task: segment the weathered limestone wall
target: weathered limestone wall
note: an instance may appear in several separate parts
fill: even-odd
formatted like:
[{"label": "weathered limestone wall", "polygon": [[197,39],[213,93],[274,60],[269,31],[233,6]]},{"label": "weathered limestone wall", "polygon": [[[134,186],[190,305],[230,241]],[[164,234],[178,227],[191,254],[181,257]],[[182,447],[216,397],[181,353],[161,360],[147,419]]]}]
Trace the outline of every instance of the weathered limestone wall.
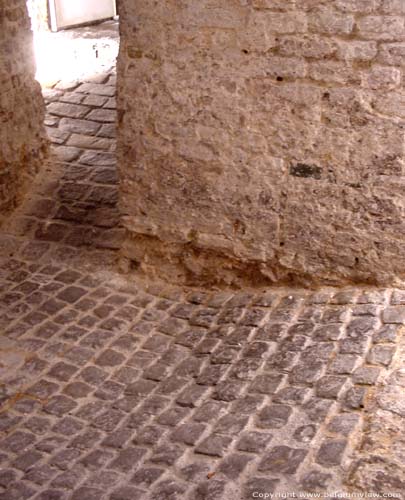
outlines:
[{"label": "weathered limestone wall", "polygon": [[0,0],[0,222],[2,216],[15,206],[29,181],[37,171],[42,161],[46,148],[46,144],[43,125],[44,106],[39,85],[34,79],[35,67],[32,46],[32,35],[25,0]]},{"label": "weathered limestone wall", "polygon": [[295,279],[307,282],[388,282],[405,273],[405,196],[404,157],[405,94],[404,89],[405,48],[405,0],[121,0],[122,39],[119,66],[119,144],[122,212],[129,235],[123,253],[147,269],[176,280],[237,280],[244,276],[258,284],[262,276],[278,282]]}]

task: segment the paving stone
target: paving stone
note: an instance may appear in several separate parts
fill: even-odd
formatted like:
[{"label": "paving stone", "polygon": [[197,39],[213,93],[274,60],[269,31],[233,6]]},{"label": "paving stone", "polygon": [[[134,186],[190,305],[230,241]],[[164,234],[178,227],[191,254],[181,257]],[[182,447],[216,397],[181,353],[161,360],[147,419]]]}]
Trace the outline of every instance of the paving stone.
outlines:
[{"label": "paving stone", "polygon": [[194,412],[193,415],[193,419],[198,422],[208,422],[221,416],[225,412],[227,407],[226,403],[221,402],[217,401],[209,401],[211,400],[203,402]]},{"label": "paving stone", "polygon": [[71,417],[65,417],[60,420],[52,427],[52,431],[58,434],[67,435],[73,435],[82,430],[83,426],[82,422],[78,420]]},{"label": "paving stone", "polygon": [[198,423],[188,423],[177,426],[176,430],[171,434],[171,438],[173,441],[183,443],[189,445],[195,445],[198,440],[205,431],[205,425]]},{"label": "paving stone", "polygon": [[255,358],[247,358],[238,361],[234,363],[232,368],[229,373],[230,378],[234,378],[238,380],[249,381],[253,380],[263,363],[261,359]]},{"label": "paving stone", "polygon": [[376,343],[392,343],[396,342],[398,335],[400,331],[401,327],[400,325],[395,325],[391,324],[389,325],[385,325],[376,331],[373,336],[373,342]]},{"label": "paving stone", "polygon": [[285,404],[302,404],[307,398],[310,392],[308,388],[302,387],[288,386],[278,391],[272,398],[273,402]]},{"label": "paving stone", "polygon": [[51,454],[55,452],[55,450],[66,444],[66,439],[65,437],[57,436],[48,436],[43,439],[38,443],[36,445],[36,449],[43,452]]},{"label": "paving stone", "polygon": [[120,451],[116,459],[112,461],[109,465],[110,468],[123,472],[128,472],[136,468],[137,465],[145,454],[146,450],[142,448],[134,447],[128,447]]},{"label": "paving stone", "polygon": [[[238,435],[245,427],[248,421],[248,417],[244,415],[234,414],[226,414],[218,420],[216,424],[213,429],[215,433],[223,434]],[[218,414],[216,417],[218,418]]]},{"label": "paving stone", "polygon": [[35,450],[30,450],[25,452],[17,457],[17,459],[13,461],[12,466],[22,471],[26,471],[30,469],[33,465],[42,459],[42,454]]},{"label": "paving stone", "polygon": [[176,399],[176,403],[181,406],[192,407],[197,406],[199,400],[207,391],[206,387],[194,384],[182,391]]},{"label": "paving stone", "polygon": [[95,488],[85,487],[81,487],[79,488],[73,492],[72,496],[72,500],[99,500],[102,496],[104,492],[102,490]]},{"label": "paving stone", "polygon": [[196,452],[202,454],[211,456],[222,457],[226,452],[232,441],[232,437],[220,435],[212,434],[201,442],[195,449]]},{"label": "paving stone", "polygon": [[125,356],[120,353],[116,351],[111,349],[107,349],[97,358],[95,362],[98,366],[105,367],[113,367],[121,365],[125,360]]},{"label": "paving stone", "polygon": [[155,425],[150,425],[141,428],[137,432],[133,442],[138,445],[152,445],[156,444],[164,433],[166,429]]},{"label": "paving stone", "polygon": [[162,425],[175,426],[177,425],[189,414],[190,410],[186,408],[179,407],[170,408],[170,409],[160,415],[157,421]]},{"label": "paving stone", "polygon": [[0,414],[0,431],[2,432],[6,432],[13,428],[14,427],[21,421],[21,417],[19,417],[14,415],[12,416],[7,414],[3,412],[3,413]]},{"label": "paving stone", "polygon": [[313,397],[308,400],[303,406],[303,408],[306,413],[311,420],[316,423],[321,422],[325,419],[333,407],[333,401],[321,398]]},{"label": "paving stone", "polygon": [[176,375],[172,375],[158,385],[157,392],[164,395],[173,394],[177,393],[186,386],[188,382],[188,378],[179,377]]},{"label": "paving stone", "polygon": [[355,369],[360,362],[362,358],[353,354],[338,354],[334,359],[330,367],[330,371],[333,373],[345,375],[343,374],[351,374]]},{"label": "paving stone", "polygon": [[104,490],[109,490],[113,487],[118,483],[120,477],[120,473],[103,469],[100,471],[96,471],[92,470],[86,481],[84,482],[84,486],[95,487]]},{"label": "paving stone", "polygon": [[135,473],[132,479],[132,482],[139,486],[147,489],[155,482],[161,477],[165,470],[155,467],[142,467]]},{"label": "paving stone", "polygon": [[405,306],[398,305],[400,306],[387,307],[389,308],[384,309],[382,315],[382,319],[384,323],[403,324],[405,323]]},{"label": "paving stone", "polygon": [[367,361],[372,364],[380,364],[384,366],[389,366],[392,360],[396,350],[395,346],[387,345],[379,345],[372,347],[367,357]]},{"label": "paving stone", "polygon": [[328,467],[337,466],[341,464],[347,445],[347,441],[343,440],[330,440],[323,442],[317,454],[316,458],[316,462],[320,464]]},{"label": "paving stone", "polygon": [[[112,109],[106,109],[103,108],[99,109],[94,109],[88,113],[87,118],[91,120],[103,123],[113,123],[115,122],[117,118],[116,111]],[[54,108],[51,112],[52,112],[56,115],[55,110]],[[81,117],[85,115],[83,115],[78,116]],[[68,116],[70,115],[65,115]]]},{"label": "paving stone", "polygon": [[255,392],[263,394],[274,394],[277,390],[281,383],[283,379],[283,374],[276,374],[260,375],[255,378],[250,386],[249,391],[251,392]]},{"label": "paving stone", "polygon": [[91,151],[87,151],[81,155],[80,160],[80,164],[98,167],[102,167],[113,166],[116,164],[116,158],[115,154],[108,152]]},{"label": "paving stone", "polygon": [[86,96],[83,100],[83,104],[89,106],[102,107],[107,101],[108,99],[109,98],[94,94],[91,94]]},{"label": "paving stone", "polygon": [[244,383],[242,382],[229,380],[229,381],[220,382],[216,387],[216,389],[212,396],[216,400],[228,402],[238,399],[241,395],[244,388]]},{"label": "paving stone", "polygon": [[317,384],[316,393],[318,397],[325,398],[337,399],[344,389],[348,382],[348,378],[343,376],[325,376],[320,379]]},{"label": "paving stone", "polygon": [[44,434],[50,427],[50,420],[47,418],[34,416],[30,418],[25,422],[25,427],[29,430],[35,434]]},{"label": "paving stone", "polygon": [[24,500],[33,497],[36,493],[36,491],[31,485],[29,486],[21,481],[17,481],[19,482],[12,483],[8,488],[6,492],[0,493],[0,500]]},{"label": "paving stone", "polygon": [[96,83],[82,83],[76,90],[76,92],[84,93],[89,94],[95,95],[106,96],[111,97],[115,95],[116,91],[115,86],[108,85]]},{"label": "paving stone", "polygon": [[81,461],[82,464],[87,467],[101,468],[112,458],[113,454],[105,450],[98,449],[91,452],[83,457]]},{"label": "paving stone", "polygon": [[77,406],[77,403],[72,399],[62,395],[58,396],[54,396],[45,404],[44,409],[45,412],[59,416],[69,413]]},{"label": "paving stone", "polygon": [[45,464],[45,465],[34,466],[25,474],[24,479],[33,483],[37,485],[43,485],[53,479],[54,476],[60,472],[58,471]]},{"label": "paving stone", "polygon": [[327,489],[333,477],[332,474],[327,473],[317,470],[313,470],[304,475],[302,482],[302,486],[305,490],[310,492],[313,491],[317,491],[319,487],[323,489]]},{"label": "paving stone", "polygon": [[61,300],[62,300],[69,303],[73,303],[79,300],[80,299],[87,293],[86,290],[80,287],[74,286],[69,286],[59,293],[57,297]]},{"label": "paving stone", "polygon": [[370,339],[366,338],[361,339],[345,339],[340,342],[339,349],[340,353],[349,354],[354,354],[365,355],[369,348],[370,344]]},{"label": "paving stone", "polygon": [[153,454],[149,459],[152,463],[164,466],[170,466],[174,465],[177,461],[183,454],[184,450],[179,446],[175,444],[163,444],[163,445],[156,447]]},{"label": "paving stone", "polygon": [[93,420],[93,425],[98,428],[99,428],[108,433],[113,431],[118,425],[124,417],[124,413],[113,409],[109,409],[104,412],[96,416]]},{"label": "paving stone", "polygon": [[353,381],[357,384],[361,384],[374,385],[377,381],[381,372],[381,368],[376,367],[372,366],[364,366],[357,368],[353,375]]},{"label": "paving stone", "polygon": [[346,437],[350,435],[360,424],[361,420],[359,415],[355,413],[346,413],[334,417],[331,421],[328,426],[329,431]]},{"label": "paving stone", "polygon": [[[244,345],[248,339],[252,332],[252,328],[248,327],[238,326],[230,328],[226,326],[224,327],[220,327],[224,333],[223,338],[224,336],[224,343],[232,346],[239,347]],[[213,333],[217,339],[219,333],[218,329],[213,331]]]},{"label": "paving stone", "polygon": [[274,493],[276,492],[276,488],[280,480],[276,478],[272,479],[269,479],[261,477],[254,477],[248,481],[244,487],[244,494],[246,499],[254,498],[255,495],[263,495],[264,499],[264,495]]},{"label": "paving stone", "polygon": [[299,356],[297,352],[285,351],[279,351],[269,357],[266,367],[268,370],[283,371],[291,371],[295,366]]},{"label": "paving stone", "polygon": [[266,357],[266,355],[269,349],[269,347],[268,343],[256,341],[251,343],[245,348],[245,349],[242,354],[243,357],[251,358],[249,357],[258,358],[262,358]]},{"label": "paving stone", "polygon": [[62,117],[77,118],[82,118],[89,112],[89,108],[85,106],[75,104],[59,102],[53,102],[48,105],[47,109],[49,113],[58,116]]},{"label": "paving stone", "polygon": [[58,468],[62,470],[66,470],[70,468],[71,464],[79,458],[81,453],[78,449],[64,449],[53,456],[50,461],[50,465]]},{"label": "paving stone", "polygon": [[106,123],[108,124],[103,124],[99,131],[98,135],[102,137],[115,138],[116,136],[116,127],[114,123]]},{"label": "paving stone", "polygon": [[71,134],[66,143],[67,146],[83,149],[93,149],[105,151],[109,150],[112,144],[110,139],[96,137],[89,135],[75,134]]},{"label": "paving stone", "polygon": [[239,440],[236,446],[237,449],[241,451],[253,453],[262,453],[266,448],[268,444],[272,439],[273,435],[269,433],[257,432],[251,431],[253,432],[245,432]]},{"label": "paving stone", "polygon": [[1,446],[3,450],[7,451],[11,451],[16,453],[27,448],[33,443],[34,443],[36,439],[34,435],[26,432],[16,431],[1,441]]},{"label": "paving stone", "polygon": [[266,453],[265,454],[258,467],[258,471],[263,472],[271,471],[273,473],[281,473],[289,475],[294,474],[298,469],[300,465],[306,457],[307,453],[306,449],[291,448],[287,446],[276,446]]},{"label": "paving stone", "polygon": [[199,484],[192,493],[192,498],[196,500],[216,500],[221,497],[221,496],[224,491],[226,483],[223,481],[213,479],[215,480],[204,481]]},{"label": "paving stone", "polygon": [[71,377],[79,370],[76,366],[62,362],[59,362],[51,368],[47,375],[58,380],[63,381],[67,381],[71,379]]},{"label": "paving stone", "polygon": [[160,482],[155,487],[152,492],[150,496],[151,500],[159,500],[165,498],[181,498],[186,490],[186,486],[176,481],[168,479]]},{"label": "paving stone", "polygon": [[310,443],[315,436],[318,430],[317,426],[313,424],[308,424],[299,427],[295,430],[293,436],[295,440],[301,443]]},{"label": "paving stone", "polygon": [[209,386],[213,386],[218,384],[224,376],[228,369],[228,365],[208,365],[201,373],[196,380],[197,384]]},{"label": "paving stone", "polygon": [[256,414],[259,408],[259,407],[263,406],[264,397],[261,395],[247,394],[246,396],[235,401],[231,405],[230,412],[239,415],[249,415]]},{"label": "paving stone", "polygon": [[113,491],[109,497],[110,500],[142,500],[143,497],[144,499],[144,493],[142,490],[132,487],[128,486],[124,486],[117,489]]},{"label": "paving stone", "polygon": [[287,423],[292,413],[291,407],[286,405],[269,405],[262,409],[258,415],[258,421],[257,423],[258,427],[262,428],[277,429],[285,426]]},{"label": "paving stone", "polygon": [[200,374],[201,368],[205,360],[199,358],[189,357],[181,362],[176,369],[175,372],[179,377],[196,377]]},{"label": "paving stone", "polygon": [[379,306],[374,305],[370,304],[365,304],[361,305],[358,305],[352,306],[352,316],[372,316],[377,317],[379,314]]},{"label": "paving stone", "polygon": [[252,457],[245,454],[237,453],[233,453],[226,456],[221,462],[218,468],[219,472],[220,472],[230,479],[235,480],[238,478],[248,464],[252,459]]},{"label": "paving stone", "polygon": [[355,409],[364,408],[365,400],[367,396],[367,388],[360,386],[355,386],[348,391],[345,396],[345,406],[351,409]]},{"label": "paving stone", "polygon": [[291,373],[289,376],[289,381],[293,384],[312,384],[316,382],[320,379],[323,374],[325,370],[325,365],[321,362],[316,362],[309,366],[307,363],[299,363],[293,368]]}]

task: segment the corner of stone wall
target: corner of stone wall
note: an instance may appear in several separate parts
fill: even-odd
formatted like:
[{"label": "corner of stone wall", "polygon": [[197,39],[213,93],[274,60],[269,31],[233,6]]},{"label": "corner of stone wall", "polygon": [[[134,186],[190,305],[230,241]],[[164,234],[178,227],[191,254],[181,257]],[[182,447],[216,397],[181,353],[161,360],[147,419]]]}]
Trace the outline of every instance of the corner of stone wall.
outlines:
[{"label": "corner of stone wall", "polygon": [[214,278],[227,282],[244,280],[261,281],[263,276],[272,282],[299,281],[314,284],[398,284],[405,278],[404,193],[405,182],[404,90],[405,4],[402,0],[337,0],[333,2],[306,0],[282,0],[158,2],[151,0],[121,0],[121,45],[118,76],[119,130],[118,145],[121,180],[121,208],[128,238],[122,252],[149,272],[166,274],[175,280],[191,279],[211,282]]}]

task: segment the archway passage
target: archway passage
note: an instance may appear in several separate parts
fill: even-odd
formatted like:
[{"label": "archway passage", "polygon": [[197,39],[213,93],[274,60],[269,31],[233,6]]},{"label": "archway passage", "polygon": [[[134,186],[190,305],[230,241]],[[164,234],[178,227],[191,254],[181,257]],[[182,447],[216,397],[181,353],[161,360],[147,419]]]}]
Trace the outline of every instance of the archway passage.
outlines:
[{"label": "archway passage", "polygon": [[34,45],[37,64],[37,77],[41,84],[46,108],[45,121],[45,131],[50,142],[50,154],[40,174],[31,188],[28,195],[11,220],[5,223],[4,230],[19,234],[29,234],[41,241],[62,242],[75,247],[119,249],[122,241],[122,232],[117,205],[118,199],[118,183],[116,153],[116,79],[115,60],[118,52],[119,40],[117,20],[55,33],[43,30],[34,33]]}]

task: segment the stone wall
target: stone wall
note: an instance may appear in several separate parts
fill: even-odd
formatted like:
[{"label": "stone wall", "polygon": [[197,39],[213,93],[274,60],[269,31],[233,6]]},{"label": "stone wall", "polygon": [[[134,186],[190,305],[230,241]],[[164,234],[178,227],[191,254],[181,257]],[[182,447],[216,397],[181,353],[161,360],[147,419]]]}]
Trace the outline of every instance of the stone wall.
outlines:
[{"label": "stone wall", "polygon": [[235,282],[246,279],[252,282],[271,281],[387,283],[405,275],[405,216],[404,137],[405,113],[404,71],[405,63],[405,0],[191,0],[185,1],[121,0],[121,51],[119,65],[119,147],[121,178],[121,205],[128,236],[123,254],[143,268],[173,280]]},{"label": "stone wall", "polygon": [[44,106],[39,85],[34,79],[35,67],[32,46],[32,36],[25,0],[0,0],[0,218],[17,204],[23,192],[25,187],[37,171],[43,159],[46,149],[46,144],[43,125],[44,111]]}]

